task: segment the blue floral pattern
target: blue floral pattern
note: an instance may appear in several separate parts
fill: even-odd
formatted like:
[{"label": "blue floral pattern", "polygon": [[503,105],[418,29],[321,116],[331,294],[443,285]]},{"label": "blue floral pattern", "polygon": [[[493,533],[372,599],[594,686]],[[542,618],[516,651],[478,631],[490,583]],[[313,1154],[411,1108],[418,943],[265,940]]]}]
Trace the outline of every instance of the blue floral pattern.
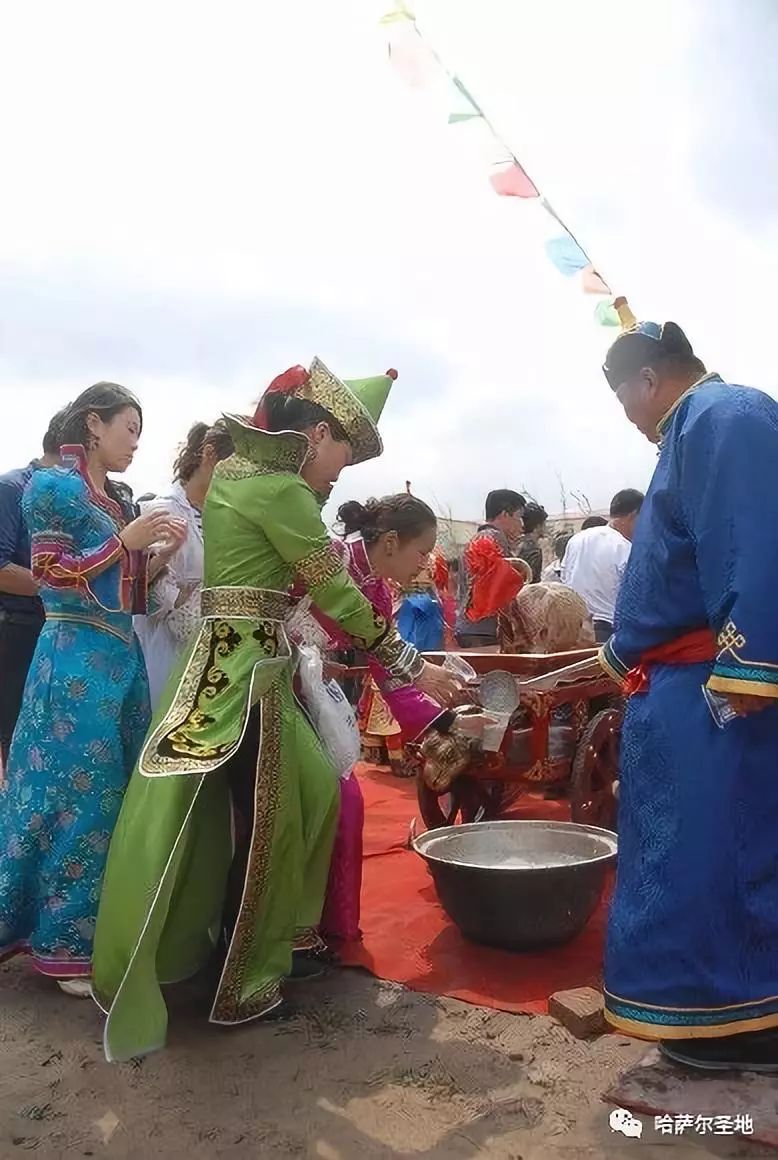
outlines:
[{"label": "blue floral pattern", "polygon": [[[57,977],[89,975],[95,922],[108,847],[126,787],[150,718],[148,683],[140,647],[132,632],[131,612],[107,611],[92,593],[107,585],[118,593],[123,561],[113,561],[96,578],[96,584],[48,587],[43,577],[42,595],[47,615],[30,671],[0,800],[0,959],[22,951],[30,954],[39,971]],[[60,500],[59,523],[74,531],[73,547],[85,556],[96,553],[117,532],[118,517],[97,502],[76,472],[42,472],[25,500],[35,556],[35,536],[44,541],[50,533],[52,511]]]}]

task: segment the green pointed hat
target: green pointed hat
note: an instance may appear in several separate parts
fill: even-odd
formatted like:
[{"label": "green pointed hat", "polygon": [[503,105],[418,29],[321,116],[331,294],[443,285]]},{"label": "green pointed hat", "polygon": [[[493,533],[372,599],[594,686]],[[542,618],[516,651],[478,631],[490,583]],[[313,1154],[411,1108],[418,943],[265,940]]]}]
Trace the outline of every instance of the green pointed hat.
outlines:
[{"label": "green pointed hat", "polygon": [[327,409],[343,428],[347,436],[353,452],[353,463],[362,463],[382,454],[383,446],[377,425],[397,374],[396,370],[389,370],[386,374],[358,380],[340,380],[328,370],[319,359],[315,358],[311,364],[309,381],[300,393]]},{"label": "green pointed hat", "polygon": [[386,374],[362,379],[349,379],[344,382],[361,403],[375,424],[379,422],[390,391],[397,376],[396,370],[389,370]]}]

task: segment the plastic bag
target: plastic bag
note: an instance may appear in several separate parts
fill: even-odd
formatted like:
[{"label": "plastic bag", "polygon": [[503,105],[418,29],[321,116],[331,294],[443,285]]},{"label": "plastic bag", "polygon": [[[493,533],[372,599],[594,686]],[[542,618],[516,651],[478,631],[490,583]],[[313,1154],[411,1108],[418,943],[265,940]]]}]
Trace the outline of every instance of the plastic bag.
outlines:
[{"label": "plastic bag", "polygon": [[299,663],[298,670],[304,703],[310,719],[340,778],[347,778],[360,758],[361,747],[359,731],[353,710],[340,686],[334,681],[324,681],[321,654],[315,646],[303,644],[298,647]]},{"label": "plastic bag", "polygon": [[285,626],[290,639],[300,646],[304,645],[314,647],[320,652],[332,647],[333,643],[325,629],[316,619],[311,610],[311,598],[306,595],[299,600],[290,614],[286,617]]}]

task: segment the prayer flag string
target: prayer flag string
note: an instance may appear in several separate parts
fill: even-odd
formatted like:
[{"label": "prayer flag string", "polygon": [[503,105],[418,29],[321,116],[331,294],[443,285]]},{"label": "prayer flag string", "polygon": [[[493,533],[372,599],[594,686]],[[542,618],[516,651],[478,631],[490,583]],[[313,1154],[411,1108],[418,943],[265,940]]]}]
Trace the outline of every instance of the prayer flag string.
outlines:
[{"label": "prayer flag string", "polygon": [[460,134],[467,132],[480,140],[481,152],[489,166],[489,181],[498,196],[538,201],[553,220],[558,232],[546,242],[546,253],[553,265],[566,277],[578,277],[583,293],[600,297],[594,312],[595,321],[606,327],[619,326],[624,330],[637,323],[625,298],[614,298],[613,292],[577,238],[544,196],[510,147],[497,131],[483,109],[458,76],[451,72],[419,29],[415,17],[403,0],[398,0],[394,8],[380,20],[387,38],[390,62],[410,88],[422,92],[445,86],[448,107],[447,124],[457,126]]}]

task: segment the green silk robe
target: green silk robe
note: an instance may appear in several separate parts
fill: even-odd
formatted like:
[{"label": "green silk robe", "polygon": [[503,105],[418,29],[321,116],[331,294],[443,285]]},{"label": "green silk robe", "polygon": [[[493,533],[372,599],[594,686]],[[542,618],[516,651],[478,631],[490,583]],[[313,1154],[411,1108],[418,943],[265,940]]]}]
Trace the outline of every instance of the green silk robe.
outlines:
[{"label": "green silk robe", "polygon": [[227,881],[233,854],[231,800],[224,764],[237,751],[255,705],[262,718],[256,766],[254,823],[240,909],[209,1018],[218,1024],[238,1024],[262,1015],[280,1003],[280,984],[290,971],[292,950],[315,946],[337,820],[338,790],[336,772],[293,694],[294,655],[283,623],[293,603],[287,594],[294,580],[302,580],[315,603],[396,676],[415,676],[422,661],[377,614],[350,578],[330,543],[316,496],[299,474],[309,444],[295,433],[272,435],[231,419],[236,454],[218,465],[204,509],[205,564],[202,623],[197,636],[168,682],[129,785],[110,847],[94,942],[93,985],[96,999],[106,1012],[105,1047],[108,1060],[126,1060],[164,1046],[168,1012],[159,985],[191,977],[205,965],[220,934]]}]

